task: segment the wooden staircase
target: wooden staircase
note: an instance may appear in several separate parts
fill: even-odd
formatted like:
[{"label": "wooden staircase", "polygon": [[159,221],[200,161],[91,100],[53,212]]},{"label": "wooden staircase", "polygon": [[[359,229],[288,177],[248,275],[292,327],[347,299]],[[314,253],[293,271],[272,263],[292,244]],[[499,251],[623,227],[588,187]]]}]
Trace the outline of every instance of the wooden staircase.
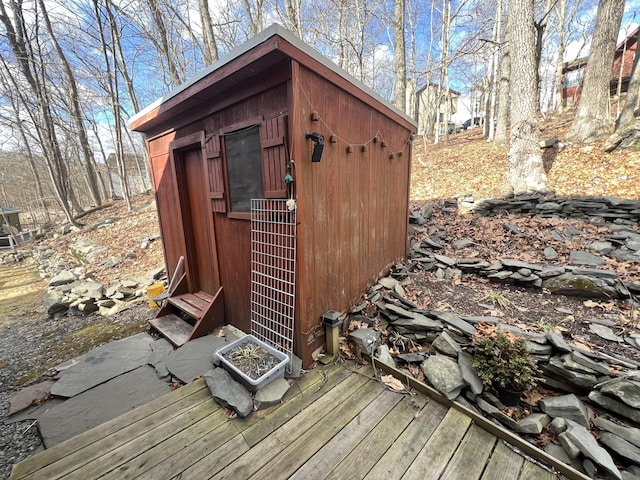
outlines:
[{"label": "wooden staircase", "polygon": [[164,300],[155,317],[149,321],[153,327],[175,346],[179,347],[192,339],[204,336],[212,332],[215,327],[222,325],[224,317],[224,304],[222,287],[220,287],[214,296],[201,291],[188,293],[187,288],[186,276],[184,274],[175,287],[169,292],[169,296]]}]

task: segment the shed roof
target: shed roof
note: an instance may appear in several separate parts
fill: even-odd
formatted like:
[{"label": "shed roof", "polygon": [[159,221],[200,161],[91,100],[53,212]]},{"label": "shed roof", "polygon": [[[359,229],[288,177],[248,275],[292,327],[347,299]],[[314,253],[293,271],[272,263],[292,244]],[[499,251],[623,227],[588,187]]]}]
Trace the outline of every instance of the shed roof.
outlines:
[{"label": "shed roof", "polygon": [[[320,67],[338,75],[360,89],[363,93],[362,100],[399,122],[415,128],[415,121],[327,58],[302,41],[288,30],[278,24],[274,24],[263,31],[166,95],[157,100],[130,118],[129,125],[132,130],[145,131],[158,125],[175,115],[200,104],[207,99],[235,86],[241,81],[253,76],[287,58],[292,58],[309,68]],[[324,72],[325,77],[330,72]]]},{"label": "shed roof", "polygon": [[20,210],[10,207],[4,206],[0,206],[0,212],[5,214],[9,214],[20,213]]}]

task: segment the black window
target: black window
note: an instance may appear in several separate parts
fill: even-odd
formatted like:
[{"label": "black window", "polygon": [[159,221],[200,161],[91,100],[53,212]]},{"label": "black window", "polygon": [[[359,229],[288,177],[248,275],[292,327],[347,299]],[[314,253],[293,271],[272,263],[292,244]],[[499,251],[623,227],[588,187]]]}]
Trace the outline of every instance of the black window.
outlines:
[{"label": "black window", "polygon": [[230,203],[232,212],[250,212],[250,200],[264,198],[260,136],[259,126],[258,125],[225,134],[224,138],[229,190]]}]

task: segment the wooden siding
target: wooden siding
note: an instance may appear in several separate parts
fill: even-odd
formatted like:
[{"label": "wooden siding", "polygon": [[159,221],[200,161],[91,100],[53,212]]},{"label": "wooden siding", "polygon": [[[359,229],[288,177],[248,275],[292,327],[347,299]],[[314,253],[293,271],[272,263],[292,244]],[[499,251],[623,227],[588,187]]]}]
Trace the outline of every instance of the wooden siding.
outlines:
[{"label": "wooden siding", "polygon": [[[214,240],[211,247],[215,254],[213,276],[218,279],[225,292],[225,320],[248,333],[250,326],[250,290],[251,285],[250,224],[248,220],[240,220],[227,216],[228,202],[221,150],[221,133],[233,125],[245,123],[250,119],[266,119],[261,128],[268,143],[264,145],[263,165],[269,165],[264,184],[271,189],[271,198],[285,197],[284,179],[285,169],[284,141],[279,136],[284,136],[284,127],[287,110],[287,83],[273,84],[273,80],[261,77],[263,83],[271,86],[228,107],[225,99],[220,99],[225,108],[164,135],[152,139],[148,142],[159,215],[164,244],[167,270],[172,275],[180,255],[187,255],[187,244],[180,206],[180,199],[176,179],[171,169],[167,167],[169,156],[169,142],[176,141],[200,132],[204,134],[204,154],[206,170],[202,175],[210,201],[209,212]],[[281,65],[276,77],[282,79],[282,69],[289,71],[288,65]],[[196,118],[197,112],[185,112],[186,118]],[[212,110],[211,104],[206,104],[207,112]],[[215,98],[210,101],[215,105]]]},{"label": "wooden siding", "polygon": [[[296,108],[300,121],[294,126],[296,171],[296,184],[299,214],[298,239],[298,299],[297,310],[299,323],[296,340],[302,351],[303,363],[308,364],[312,351],[324,343],[324,330],[321,324],[321,314],[330,309],[341,311],[355,304],[367,287],[407,253],[407,227],[411,145],[409,139],[411,132],[350,94],[300,65],[298,78],[294,79],[300,101]],[[306,132],[319,132],[325,136],[324,152],[320,163],[311,163],[313,142],[303,140]],[[312,112],[316,112],[321,120],[312,121]],[[336,143],[332,143],[331,134],[336,134]],[[354,152],[346,153],[350,145]],[[366,142],[366,151],[361,147]]]}]

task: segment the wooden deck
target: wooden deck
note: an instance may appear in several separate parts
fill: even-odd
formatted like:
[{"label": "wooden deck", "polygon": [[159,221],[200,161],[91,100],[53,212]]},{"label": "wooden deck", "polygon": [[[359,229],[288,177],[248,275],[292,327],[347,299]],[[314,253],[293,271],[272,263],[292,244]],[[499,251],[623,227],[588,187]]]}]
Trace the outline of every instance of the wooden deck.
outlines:
[{"label": "wooden deck", "polygon": [[14,466],[11,479],[153,479],[338,479],[461,479],[542,480],[559,478],[515,452],[493,434],[482,428],[463,412],[443,405],[420,393],[411,396],[392,392],[373,379],[373,367],[364,367],[355,372],[339,365],[314,369],[292,386],[283,405],[252,413],[248,418],[228,420],[224,410],[216,405],[202,379],[36,455]]}]

